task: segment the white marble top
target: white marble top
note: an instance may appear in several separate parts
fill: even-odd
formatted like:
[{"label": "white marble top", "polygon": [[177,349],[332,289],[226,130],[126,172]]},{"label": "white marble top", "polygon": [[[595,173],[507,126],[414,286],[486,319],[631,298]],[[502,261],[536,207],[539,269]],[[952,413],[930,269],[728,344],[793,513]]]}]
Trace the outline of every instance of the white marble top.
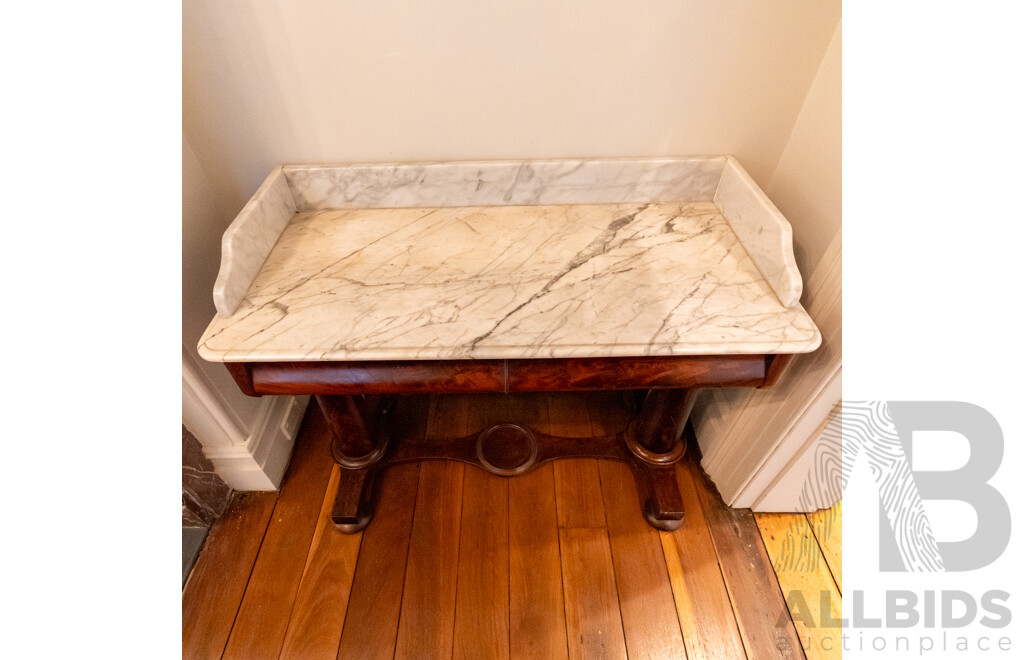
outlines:
[{"label": "white marble top", "polygon": [[784,306],[714,202],[709,201],[353,209],[310,209],[300,203],[233,313],[215,317],[199,344],[200,355],[210,361],[356,360],[573,357],[811,352],[820,344],[820,332],[795,300]]}]

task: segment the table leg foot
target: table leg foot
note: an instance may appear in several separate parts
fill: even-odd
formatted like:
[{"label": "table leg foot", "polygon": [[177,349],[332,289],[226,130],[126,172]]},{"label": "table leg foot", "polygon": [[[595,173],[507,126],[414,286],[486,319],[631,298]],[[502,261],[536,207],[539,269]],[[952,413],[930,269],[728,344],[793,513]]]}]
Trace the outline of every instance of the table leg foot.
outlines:
[{"label": "table leg foot", "polygon": [[644,517],[651,526],[664,531],[673,531],[681,526],[683,515],[682,498],[676,480],[674,465],[685,455],[686,446],[681,437],[694,402],[696,390],[651,390],[644,399],[640,411],[624,432],[625,443],[631,454],[631,464],[637,485]]},{"label": "table leg foot", "polygon": [[639,461],[633,461],[631,465],[638,491],[640,503],[645,520],[654,528],[664,531],[674,531],[682,525],[684,511],[682,499],[675,476],[675,466],[655,466]]},{"label": "table leg foot", "polygon": [[374,468],[356,469],[348,469],[342,468],[338,490],[332,512],[332,521],[339,531],[350,534],[362,531],[371,521],[373,514],[373,492],[378,470]]}]

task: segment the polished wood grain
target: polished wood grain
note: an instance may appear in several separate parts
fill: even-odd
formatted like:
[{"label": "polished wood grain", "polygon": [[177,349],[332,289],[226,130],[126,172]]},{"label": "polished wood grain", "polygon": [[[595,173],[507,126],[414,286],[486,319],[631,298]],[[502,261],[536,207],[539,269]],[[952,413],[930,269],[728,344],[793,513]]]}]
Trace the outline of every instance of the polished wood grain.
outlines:
[{"label": "polished wood grain", "polygon": [[[606,518],[601,494],[598,464],[596,459],[563,459],[554,463],[554,478],[559,527],[606,527]],[[586,395],[572,393],[551,395],[548,401],[551,432],[560,436],[583,437],[591,435],[590,414]]]},{"label": "polished wood grain", "polygon": [[672,532],[661,532],[660,537],[674,596],[674,601],[688,656],[692,659],[717,658],[742,658],[745,654],[727,589],[719,564],[714,543],[703,512],[700,500],[688,467],[676,466],[676,475],[686,511],[681,528]]},{"label": "polished wood grain", "polygon": [[627,658],[627,653],[619,610],[619,605],[607,529],[582,527],[584,528],[561,528],[559,532],[569,654],[569,658]]},{"label": "polished wood grain", "polygon": [[186,659],[220,658],[226,645],[277,499],[277,492],[253,492],[236,496],[211,529],[201,554],[184,588],[182,600],[182,656]]},{"label": "polished wood grain", "polygon": [[[546,464],[534,471],[508,480],[509,496],[508,532],[509,550],[509,647],[511,658],[543,658],[551,660],[568,657],[560,558],[558,543],[558,525],[552,464]],[[547,395],[521,395],[508,405],[509,414],[524,423],[551,433]]]},{"label": "polished wood grain", "polygon": [[759,386],[765,381],[766,355],[722,355],[718,356],[691,356],[489,360],[468,360],[308,362],[283,362],[225,363],[243,392],[251,395],[272,394],[308,394],[331,395],[579,391],[677,388],[695,388],[709,386]]},{"label": "polished wood grain", "polygon": [[458,463],[444,462],[427,462],[420,466],[420,481],[412,529],[395,658],[449,657],[452,651],[459,550],[462,490],[464,466]]},{"label": "polished wood grain", "polygon": [[[396,465],[381,475],[380,486],[381,492],[377,500],[377,512],[381,519],[362,532],[362,542],[344,627],[337,655],[339,659],[354,658],[381,659],[393,657],[398,631],[412,523],[418,489],[420,466],[416,464]],[[402,397],[392,412],[395,423],[408,438],[422,438],[426,433],[430,400],[423,396]]]},{"label": "polished wood grain", "polygon": [[[427,441],[414,441],[403,439],[381,459],[381,466],[430,460],[457,460],[505,476],[525,473],[545,462],[568,458],[608,458],[627,462],[633,458],[626,446],[622,434],[597,437],[567,437],[548,435],[531,426],[516,424],[499,424],[459,437],[439,438]],[[536,439],[537,454],[533,460],[514,469],[499,471],[498,466],[481,461],[479,449],[481,435],[486,435],[489,442],[519,442],[523,437],[525,431]],[[523,457],[525,453],[520,446],[504,450],[505,455]],[[516,429],[516,433],[493,434],[494,430]],[[492,460],[496,452],[490,452]]]},{"label": "polished wood grain", "polygon": [[800,515],[771,513],[754,513],[755,518],[778,581],[802,643],[807,658],[812,660],[842,658],[842,630],[840,622],[842,614],[841,596],[805,517]]},{"label": "polished wood grain", "polygon": [[458,576],[455,612],[453,658],[509,658],[509,557],[508,534],[508,486],[507,479],[468,467],[464,477],[461,534],[458,555]]},{"label": "polished wood grain", "polygon": [[765,357],[767,365],[763,382],[757,387],[764,388],[774,386],[779,382],[794,358],[796,354],[779,354],[766,356]]},{"label": "polished wood grain", "polygon": [[[338,649],[338,657],[388,658],[393,656],[399,621],[410,533],[419,477],[419,465],[397,465],[380,476],[381,493],[377,499],[377,507],[383,521],[364,532],[340,645]],[[409,396],[399,400],[390,413],[396,425],[411,439],[421,439],[426,433],[429,399],[422,396]]]},{"label": "polished wood grain", "polygon": [[[636,482],[628,464],[615,461],[599,461],[600,484],[607,521],[622,622],[629,657],[682,658],[686,656],[658,531],[635,514],[639,500]],[[619,433],[631,419],[617,392],[596,394],[590,401],[591,433],[599,435]]]},{"label": "polished wood grain", "polygon": [[695,459],[685,463],[700,500],[733,608],[743,645],[749,658],[803,658],[801,644],[767,554],[756,523],[749,509],[733,509],[725,505],[714,486],[700,468]]},{"label": "polished wood grain", "polygon": [[840,593],[842,592],[842,503],[841,501],[829,509],[820,510],[816,512],[806,514],[806,518],[812,530],[837,587]]},{"label": "polished wood grain", "polygon": [[362,535],[337,534],[331,516],[335,491],[338,485],[341,468],[335,464],[325,495],[291,615],[281,653],[281,657],[332,658],[336,656],[349,601]]},{"label": "polished wood grain", "polygon": [[696,397],[696,389],[673,389],[671,390],[651,390],[643,400],[639,414],[636,418],[631,435],[638,441],[641,456],[651,461],[658,461],[657,457],[646,454],[669,454],[679,446],[683,428],[688,419]]},{"label": "polished wood grain", "polygon": [[245,394],[251,396],[262,396],[256,390],[253,382],[252,363],[225,362],[224,365],[235,381],[241,391]]},{"label": "polished wood grain", "polygon": [[[338,658],[441,657],[626,657],[681,657],[680,635],[688,658],[802,657],[803,652],[754,518],[746,509],[730,513],[704,475],[692,447],[674,475],[688,510],[682,527],[672,534],[653,531],[636,516],[615,515],[618,507],[635,511],[638,493],[632,489],[625,462],[597,462],[597,479],[588,486],[597,493],[603,521],[590,527],[560,527],[554,469],[557,461],[515,478],[493,477],[472,466],[436,461],[393,465],[381,473],[377,518],[359,537],[336,534],[324,522],[325,503],[332,500],[336,472],[326,449],[313,460],[301,453],[326,426],[303,425],[282,497],[298,503],[292,484],[305,480],[297,471],[329,475],[302,500],[302,515],[316,531],[307,535],[303,551],[282,553],[282,540],[269,539],[270,517],[278,496],[270,492],[237,497],[210,537],[183,592],[183,657],[221,657],[232,627],[252,628],[250,615],[239,611],[243,594],[266,594],[260,612],[272,625],[281,611],[289,622],[279,648],[281,658],[329,656],[333,643]],[[545,433],[558,427],[570,434],[615,433],[629,414],[625,397],[614,393],[589,396],[552,394],[469,397],[402,397],[390,415],[405,437],[436,437],[464,433],[508,415]],[[471,486],[472,473],[507,486],[507,522],[503,528],[481,512],[501,509],[500,497],[487,497],[488,489]],[[333,542],[359,544],[353,576],[350,552],[328,551]],[[281,572],[252,569],[266,563],[265,552]],[[299,574],[290,592],[275,583]],[[487,570],[497,584],[487,584],[481,575]],[[433,473],[420,483],[420,470]],[[806,547],[820,546],[815,536]]]},{"label": "polished wood grain", "polygon": [[[335,437],[331,447],[335,459],[343,468],[331,517],[342,533],[360,532],[372,520],[372,500],[378,474],[392,465],[433,460],[456,460],[505,477],[527,473],[546,461],[561,460],[555,469],[557,494],[563,499],[562,525],[575,526],[601,524],[600,506],[591,506],[598,500],[596,463],[589,461],[572,462],[564,459],[611,459],[629,463],[639,492],[638,504],[645,520],[656,529],[671,531],[679,526],[684,510],[672,466],[683,455],[686,445],[678,440],[694,401],[694,390],[650,390],[643,399],[638,416],[608,432],[594,432],[587,415],[586,395],[570,393],[549,397],[549,404],[566,408],[555,418],[566,424],[568,436],[548,434],[529,425],[509,422],[515,418],[504,413],[493,416],[488,424],[483,416],[470,425],[472,432],[461,436],[446,435],[428,438],[404,437],[401,423],[395,423],[391,412],[394,401],[377,402],[378,395],[317,395],[316,400]],[[476,403],[467,408],[497,412],[506,395],[475,395]],[[617,392],[607,392],[602,395],[613,399],[618,410],[629,397]],[[571,519],[580,504],[583,516],[594,513],[589,523]],[[572,498],[590,498],[574,503]]]},{"label": "polished wood grain", "polygon": [[373,516],[373,498],[382,459],[389,446],[389,425],[385,423],[393,401],[386,401],[379,395],[316,395],[315,400],[333,435],[331,451],[335,460],[343,469],[331,513],[333,524],[348,534],[365,529]]},{"label": "polished wood grain", "polygon": [[[507,360],[475,360],[252,363],[230,367],[243,390],[278,394],[312,393],[335,436],[332,448],[335,459],[344,469],[331,517],[342,533],[362,531],[372,520],[374,490],[379,472],[403,462],[443,459],[473,464],[505,477],[525,473],[547,460],[590,457],[626,460],[631,463],[643,516],[654,528],[670,531],[679,527],[684,509],[670,465],[680,459],[686,446],[677,441],[692,407],[698,387],[705,385],[757,385],[764,381],[766,363],[764,355]],[[381,393],[474,392],[617,390],[633,392],[640,386],[649,388],[634,422],[623,431],[601,436],[548,434],[506,421],[469,435],[448,434],[432,443],[410,441],[393,432],[376,402]],[[598,474],[594,460],[560,460],[554,471],[561,526],[599,525],[595,494],[580,486]]]},{"label": "polished wood grain", "polygon": [[[462,463],[449,461],[427,461],[420,465],[420,477],[413,521],[395,656],[401,658],[448,657],[452,654],[464,472],[466,468]],[[427,439],[464,434],[468,431],[468,401],[462,397],[436,397],[428,420]]]},{"label": "polished wood grain", "polygon": [[747,386],[760,384],[764,377],[765,360],[763,355],[725,355],[721,356],[679,356],[508,360],[507,391],[512,392],[582,391],[678,388],[693,388],[705,386]]},{"label": "polished wood grain", "polygon": [[505,392],[505,360],[445,360],[413,361],[284,362],[251,363],[252,388],[262,394],[330,394],[334,395],[391,393],[402,394]]},{"label": "polished wood grain", "polygon": [[[357,462],[361,458],[371,455],[378,446],[381,434],[375,427],[375,423],[379,417],[379,397],[370,397],[346,395],[315,395],[315,399],[334,436],[334,450],[344,458]],[[366,463],[373,462],[367,459]]]},{"label": "polished wood grain", "polygon": [[285,478],[224,653],[224,658],[277,658],[280,654],[292,609],[316,527],[321,506],[333,466],[323,460],[325,453],[329,455],[331,436],[324,419],[316,406],[309,406],[290,466]]},{"label": "polished wood grain", "polygon": [[[464,476],[454,631],[453,658],[509,658],[509,480],[477,468],[466,468]],[[508,419],[508,398],[504,394],[476,396],[466,400],[469,430],[483,429]]]},{"label": "polished wood grain", "polygon": [[418,490],[420,467],[417,463],[392,467],[382,475],[380,496],[377,502],[379,520],[362,532],[361,546],[337,657],[341,660],[351,658],[384,659],[393,657],[399,624],[413,516]]},{"label": "polished wood grain", "polygon": [[331,515],[332,522],[338,530],[344,530],[347,534],[364,529],[372,519],[374,511],[374,497],[379,474],[379,466],[374,465],[367,468],[357,469],[346,469],[341,473],[339,486],[336,490]]},{"label": "polished wood grain", "polygon": [[623,628],[629,657],[672,658],[685,658],[686,654],[658,530],[653,528],[636,514],[637,489],[628,465],[609,461],[600,461],[601,487],[608,519],[608,528]]}]

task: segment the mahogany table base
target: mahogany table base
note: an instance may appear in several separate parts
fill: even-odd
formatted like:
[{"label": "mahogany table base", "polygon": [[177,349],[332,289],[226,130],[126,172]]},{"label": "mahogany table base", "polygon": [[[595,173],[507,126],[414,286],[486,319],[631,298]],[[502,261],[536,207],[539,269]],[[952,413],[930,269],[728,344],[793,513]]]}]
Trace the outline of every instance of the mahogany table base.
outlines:
[{"label": "mahogany table base", "polygon": [[[686,451],[681,437],[698,388],[712,386],[773,386],[792,355],[758,355],[556,359],[275,363],[225,363],[245,394],[314,394],[333,434],[332,454],[343,470],[331,518],[342,532],[354,533],[366,528],[373,516],[374,486],[381,471],[400,463],[430,460],[458,460],[501,476],[521,475],[548,461],[563,458],[602,458],[629,463],[637,485],[644,518],[655,528],[671,532],[682,524],[683,506],[673,467]],[[587,438],[554,436],[510,420],[466,436],[427,440],[408,436],[389,414],[395,395],[433,393],[514,392],[625,390],[649,389],[638,413],[623,432]]]},{"label": "mahogany table base", "polygon": [[655,528],[671,531],[681,526],[683,513],[682,499],[675,480],[674,464],[684,456],[685,444],[679,439],[696,390],[652,390],[647,396],[639,416],[623,431],[615,434],[587,438],[555,436],[510,421],[493,425],[471,435],[430,440],[402,437],[400,425],[389,423],[389,401],[376,401],[370,396],[320,395],[316,398],[333,432],[332,454],[343,470],[331,517],[341,532],[354,533],[366,528],[372,518],[374,486],[380,471],[396,464],[429,460],[458,460],[500,476],[512,476],[529,472],[545,462],[561,458],[596,458],[618,460],[629,464],[637,484],[643,516]]}]

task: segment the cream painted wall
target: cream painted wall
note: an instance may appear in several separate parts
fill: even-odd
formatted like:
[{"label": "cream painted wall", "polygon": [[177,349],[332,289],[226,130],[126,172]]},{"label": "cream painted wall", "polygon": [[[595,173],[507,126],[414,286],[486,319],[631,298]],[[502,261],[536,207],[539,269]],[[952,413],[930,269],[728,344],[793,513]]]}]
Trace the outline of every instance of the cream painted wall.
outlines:
[{"label": "cream painted wall", "polygon": [[734,154],[760,185],[768,183],[842,12],[839,0],[630,2],[526,0],[502,3],[432,0],[353,2],[318,0],[186,0],[183,5],[183,129],[225,210],[236,213],[274,165],[282,163],[616,156]]},{"label": "cream painted wall", "polygon": [[796,357],[780,383],[769,389],[729,388],[705,390],[695,411],[694,424],[704,458],[702,464],[728,504],[758,510],[798,510],[803,479],[777,479],[816,446],[820,423],[809,417],[826,414],[839,395],[835,386],[842,363],[842,322],[841,285],[842,241],[841,102],[841,22],[836,29],[779,162],[764,191],[793,225],[795,254],[805,283],[802,301],[823,335],[822,346],[814,353]]},{"label": "cream painted wall", "polygon": [[805,278],[814,271],[834,236],[842,230],[842,127],[841,116],[842,68],[841,22],[837,27],[795,124],[792,133],[765,191],[793,226],[794,248],[798,265]]},{"label": "cream painted wall", "polygon": [[[183,139],[182,152],[182,243],[183,251],[182,274],[182,343],[189,362],[205,378],[210,390],[220,397],[223,409],[242,439],[252,430],[259,411],[260,400],[241,393],[223,365],[210,363],[199,358],[196,348],[203,332],[216,312],[212,297],[213,286],[217,276],[220,260],[220,237],[234,217],[219,210],[204,173],[187,141]],[[198,435],[196,429],[189,429]]]}]

